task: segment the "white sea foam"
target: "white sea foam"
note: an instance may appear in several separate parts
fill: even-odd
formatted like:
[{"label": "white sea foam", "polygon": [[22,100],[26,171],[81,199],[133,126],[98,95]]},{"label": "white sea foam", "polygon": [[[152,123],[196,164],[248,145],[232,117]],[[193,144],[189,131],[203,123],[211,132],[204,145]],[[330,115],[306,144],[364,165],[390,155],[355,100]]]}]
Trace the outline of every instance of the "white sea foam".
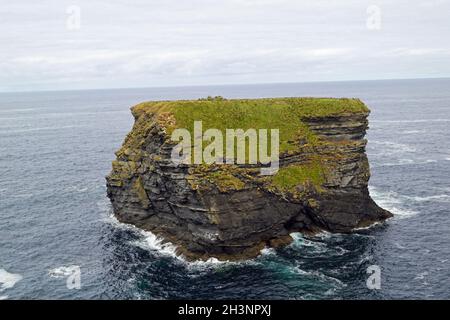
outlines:
[{"label": "white sea foam", "polygon": [[[145,231],[130,224],[126,224],[118,221],[114,214],[110,213],[105,221],[110,224],[117,228],[128,230],[138,235],[140,239],[132,242],[132,244],[147,250],[157,252],[163,255],[170,256],[177,258],[182,259],[182,257],[176,253],[176,246],[160,237],[156,236],[156,235],[149,231]],[[97,204],[100,205],[100,203]]]},{"label": "white sea foam", "polygon": [[375,222],[369,225],[370,226],[362,227],[355,228],[352,230],[357,231],[368,230],[375,227],[380,225],[384,223],[382,221],[378,221],[376,222]]},{"label": "white sea foam", "polygon": [[205,261],[201,260],[192,261],[188,261],[183,259],[179,260],[190,272],[203,272],[212,270],[216,270],[221,268],[231,266],[248,265],[255,264],[257,260],[253,259],[242,261],[237,261],[219,260],[213,257]]},{"label": "white sea foam", "polygon": [[227,266],[247,265],[258,264],[258,260],[259,258],[271,255],[276,255],[276,251],[271,248],[265,248],[261,250],[261,255],[255,258],[242,261],[238,261],[220,260],[214,257],[212,257],[206,260],[201,260],[189,261],[182,255],[177,253],[177,246],[156,235],[149,231],[145,231],[130,224],[121,223],[110,211],[107,205],[103,206],[103,202],[98,204],[100,206],[106,211],[106,209],[109,213],[105,222],[112,224],[115,227],[131,231],[138,235],[141,239],[131,242],[131,244],[160,255],[174,258],[178,262],[184,265],[190,272],[206,271]]},{"label": "white sea foam", "polygon": [[404,131],[399,132],[402,134],[412,134],[423,133],[426,131],[424,130],[406,130]]},{"label": "white sea foam", "polygon": [[318,278],[327,282],[328,283],[333,283],[339,287],[344,287],[347,285],[338,279],[324,274],[317,270],[311,271],[306,271],[297,266],[294,267],[290,268],[291,271],[298,274],[311,277]]},{"label": "white sea foam", "polygon": [[434,163],[438,162],[438,160],[434,159],[429,159],[416,161],[412,159],[408,159],[402,158],[403,159],[398,159],[398,161],[394,162],[388,162],[377,164],[372,165],[373,169],[375,167],[396,166],[413,165],[420,165]]},{"label": "white sea foam", "polygon": [[350,252],[350,250],[348,250],[342,247],[338,246],[337,246],[333,248],[335,249],[333,250],[335,250],[337,255],[340,256],[344,255],[345,254]]},{"label": "white sea foam", "polygon": [[142,231],[142,230],[138,232],[141,234],[141,239],[133,242],[133,244],[142,248],[145,249],[157,252],[162,255],[175,257],[179,257],[176,252],[176,246],[160,237],[157,236],[151,232],[147,231]]},{"label": "white sea foam", "polygon": [[[291,237],[295,240],[289,245],[294,248],[297,247],[297,248],[306,247],[310,248],[312,252],[317,253],[323,253],[332,250],[336,250],[337,255],[343,255],[345,250],[345,249],[339,247],[335,247],[329,248],[325,242],[315,241],[307,239],[300,233],[296,233],[291,233]],[[330,237],[329,233],[325,232],[322,234],[317,234],[313,237],[324,239]]]},{"label": "white sea foam", "polygon": [[397,247],[395,248],[402,249],[406,249],[406,247],[405,247],[399,243],[397,242],[396,242],[393,244]]},{"label": "white sea foam", "polygon": [[323,294],[327,296],[331,296],[335,294],[336,290],[336,288],[332,288],[328,290]]},{"label": "white sea foam", "polygon": [[412,146],[406,144],[388,141],[381,141],[373,140],[369,142],[369,144],[373,144],[382,145],[386,147],[385,153],[391,153],[389,154],[396,153],[402,153],[407,152],[412,153],[416,152],[416,148]]},{"label": "white sea foam", "polygon": [[417,274],[415,278],[413,279],[418,280],[423,280],[429,273],[426,271],[418,274]]},{"label": "white sea foam", "polygon": [[359,265],[364,264],[362,263],[368,262],[372,260],[373,260],[373,256],[371,255],[367,255],[365,256],[364,256],[360,259],[359,260],[357,263]]},{"label": "white sea foam", "polygon": [[290,268],[291,271],[298,274],[303,275],[311,275],[311,272],[306,271],[302,269],[297,266]]},{"label": "white sea foam", "polygon": [[[338,237],[342,235],[338,233],[332,233],[328,231],[324,230],[321,230],[321,231],[315,234],[314,235],[315,238],[324,239],[328,239],[332,237]],[[300,235],[301,237],[301,233],[297,233]]]},{"label": "white sea foam", "polygon": [[96,203],[97,207],[99,210],[101,214],[101,215],[105,222],[111,223],[115,222],[111,219],[113,218],[111,211],[112,213],[112,209],[111,204],[106,196]]},{"label": "white sea foam", "polygon": [[375,187],[369,186],[369,191],[371,196],[378,205],[383,208],[386,209],[394,214],[394,218],[405,218],[417,215],[419,211],[411,210],[405,207],[405,200],[404,202],[405,197],[400,195],[395,192],[391,191],[383,191],[379,190]]},{"label": "white sea foam", "polygon": [[22,275],[10,273],[3,269],[0,269],[0,292],[5,291],[3,290],[9,289],[14,287],[16,283],[23,279]]},{"label": "white sea foam", "polygon": [[414,164],[414,160],[410,159],[400,159],[396,162],[390,162],[382,163],[377,165],[377,164],[372,165],[372,167],[376,167],[391,166],[400,166]]},{"label": "white sea foam", "polygon": [[[450,202],[450,194],[445,193],[443,194],[438,194],[427,196],[414,196],[402,195],[392,191],[382,192],[375,187],[369,186],[369,190],[372,197],[377,201],[383,202],[385,203],[397,205],[412,201],[417,202],[426,202],[430,201],[443,202]],[[444,191],[448,191],[446,188]]]},{"label": "white sea foam", "polygon": [[74,185],[72,186],[70,186],[66,188],[67,191],[72,192],[77,192],[82,193],[88,191],[88,187],[84,186],[80,186]]},{"label": "white sea foam", "polygon": [[55,278],[59,278],[66,277],[72,275],[75,271],[80,270],[80,266],[76,265],[72,265],[68,266],[62,266],[52,269],[49,270],[48,273],[50,277]]},{"label": "white sea foam", "polygon": [[446,194],[438,194],[440,195],[435,195],[422,197],[418,196],[404,196],[405,198],[418,202],[426,202],[430,201],[443,202],[450,202],[450,195]]},{"label": "white sea foam", "polygon": [[106,222],[111,224],[115,227],[131,231],[138,235],[141,238],[131,243],[131,244],[160,255],[174,258],[179,262],[185,264],[186,267],[190,269],[208,269],[212,267],[219,266],[226,264],[237,264],[238,262],[225,261],[219,260],[216,258],[212,257],[207,260],[187,261],[184,256],[179,254],[176,252],[177,248],[174,244],[156,235],[149,231],[145,231],[129,224],[121,223],[113,214],[109,214]]},{"label": "white sea foam", "polygon": [[276,253],[276,252],[274,248],[266,247],[261,250],[261,254],[262,256],[266,256],[275,255]]}]

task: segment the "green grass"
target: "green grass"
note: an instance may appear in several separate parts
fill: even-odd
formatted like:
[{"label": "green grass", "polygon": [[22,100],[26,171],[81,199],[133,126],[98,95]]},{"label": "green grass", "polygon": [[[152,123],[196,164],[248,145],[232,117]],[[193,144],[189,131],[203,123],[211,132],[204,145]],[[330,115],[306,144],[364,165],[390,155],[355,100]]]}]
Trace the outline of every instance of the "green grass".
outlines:
[{"label": "green grass", "polygon": [[326,174],[324,166],[319,163],[321,162],[314,162],[300,165],[296,164],[281,168],[279,170],[271,179],[272,185],[281,190],[282,191],[286,191],[295,192],[295,188],[300,185],[304,185],[310,183],[320,192],[320,187],[325,181],[325,174]]},{"label": "green grass", "polygon": [[246,184],[231,174],[227,172],[217,171],[216,171],[207,175],[208,180],[218,186],[220,190],[224,191],[229,190],[240,190],[244,188],[245,185]]},{"label": "green grass", "polygon": [[[193,137],[194,121],[202,121],[202,128],[203,132],[210,128],[221,129],[225,141],[225,129],[279,129],[280,137],[280,153],[289,152],[300,152],[301,148],[306,147],[314,154],[314,149],[324,142],[313,133],[305,123],[308,118],[340,116],[347,114],[365,114],[370,111],[359,99],[333,98],[278,98],[256,99],[234,99],[228,100],[220,97],[192,100],[144,102],[132,108],[132,112],[136,119],[135,126],[117,155],[122,155],[131,150],[136,150],[145,145],[145,140],[155,121],[164,127],[169,135],[176,128],[187,128]],[[280,191],[295,193],[299,185],[306,187],[311,186],[320,191],[328,171],[327,167],[318,159],[309,159],[306,164],[298,164],[280,168],[276,174],[268,179],[271,186]],[[222,189],[229,189],[240,190],[246,184],[225,169],[213,170],[208,173],[208,166],[202,175]],[[209,143],[204,142],[204,146]]]},{"label": "green grass", "polygon": [[174,128],[187,128],[192,134],[194,121],[202,121],[204,131],[210,128],[220,129],[225,137],[226,128],[235,129],[280,129],[280,152],[295,150],[298,144],[298,139],[303,139],[310,144],[317,143],[317,138],[308,128],[302,120],[307,118],[339,115],[353,113],[365,113],[370,111],[359,99],[311,98],[285,98],[251,99],[235,99],[227,100],[220,97],[213,98],[209,97],[205,99],[172,101],[146,102],[133,107],[133,115],[138,116],[144,112],[162,114],[166,113],[171,114],[175,117],[176,124],[168,127],[169,134]]}]

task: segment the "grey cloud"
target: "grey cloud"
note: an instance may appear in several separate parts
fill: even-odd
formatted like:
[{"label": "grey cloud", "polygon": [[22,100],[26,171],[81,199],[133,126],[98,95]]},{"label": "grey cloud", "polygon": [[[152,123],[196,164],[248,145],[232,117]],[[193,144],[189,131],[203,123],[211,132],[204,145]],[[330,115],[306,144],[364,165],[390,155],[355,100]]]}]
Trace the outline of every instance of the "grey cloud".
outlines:
[{"label": "grey cloud", "polygon": [[[391,78],[441,77],[450,75],[450,44],[446,40],[450,35],[450,26],[447,15],[450,8],[449,1],[375,1],[381,11],[381,30],[370,30],[366,28],[367,7],[374,2],[357,0],[335,1],[242,0],[214,1],[199,0],[187,1],[145,1],[141,0],[119,1],[84,0],[76,1],[35,1],[28,0],[12,3],[6,2],[0,6],[0,91],[72,89],[106,87],[166,86],[192,84],[309,81]],[[81,29],[72,31],[66,29],[66,7],[77,4],[81,10]]]}]

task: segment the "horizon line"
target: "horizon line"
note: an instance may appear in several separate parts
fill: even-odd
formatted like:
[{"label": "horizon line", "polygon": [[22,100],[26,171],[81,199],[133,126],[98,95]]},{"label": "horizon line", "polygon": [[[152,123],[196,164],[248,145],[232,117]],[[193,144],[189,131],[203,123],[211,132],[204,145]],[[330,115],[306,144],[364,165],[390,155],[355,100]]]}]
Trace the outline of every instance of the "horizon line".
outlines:
[{"label": "horizon line", "polygon": [[214,84],[203,84],[183,85],[155,86],[121,87],[105,87],[99,88],[79,89],[75,89],[37,90],[33,91],[29,90],[7,91],[0,91],[0,94],[32,93],[68,92],[89,91],[125,90],[153,89],[174,88],[209,87],[241,86],[273,85],[292,84],[299,84],[322,83],[334,83],[357,82],[369,82],[386,81],[431,80],[441,80],[450,79],[450,76],[445,76],[443,77],[429,77],[407,78],[394,78],[372,79],[343,80],[328,80],[306,81],[268,82],[240,83],[230,84],[232,83]]}]

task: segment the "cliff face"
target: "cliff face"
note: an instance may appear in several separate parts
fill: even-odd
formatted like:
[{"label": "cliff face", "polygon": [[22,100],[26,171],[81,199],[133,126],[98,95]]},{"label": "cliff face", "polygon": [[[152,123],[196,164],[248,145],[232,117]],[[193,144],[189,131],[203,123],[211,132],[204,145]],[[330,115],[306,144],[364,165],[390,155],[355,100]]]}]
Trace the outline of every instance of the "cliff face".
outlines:
[{"label": "cliff face", "polygon": [[[118,220],[153,232],[178,245],[179,251],[189,259],[216,257],[220,259],[236,260],[254,257],[266,246],[274,247],[288,243],[292,240],[289,234],[296,231],[311,233],[322,229],[332,232],[351,232],[354,228],[363,227],[390,217],[391,213],[377,206],[369,195],[367,187],[370,175],[368,161],[365,151],[366,142],[364,138],[367,127],[369,110],[358,100],[285,98],[280,99],[232,100],[215,99],[211,100],[143,103],[131,109],[136,123],[119,151],[111,172],[107,177],[107,192]],[[259,167],[251,165],[202,164],[198,165],[176,164],[171,161],[171,152],[175,144],[169,134],[174,128],[186,126],[193,120],[202,120],[207,127],[230,128],[233,124],[229,118],[235,118],[239,128],[247,129],[251,126],[280,129],[280,170],[272,176],[261,176]]]}]

